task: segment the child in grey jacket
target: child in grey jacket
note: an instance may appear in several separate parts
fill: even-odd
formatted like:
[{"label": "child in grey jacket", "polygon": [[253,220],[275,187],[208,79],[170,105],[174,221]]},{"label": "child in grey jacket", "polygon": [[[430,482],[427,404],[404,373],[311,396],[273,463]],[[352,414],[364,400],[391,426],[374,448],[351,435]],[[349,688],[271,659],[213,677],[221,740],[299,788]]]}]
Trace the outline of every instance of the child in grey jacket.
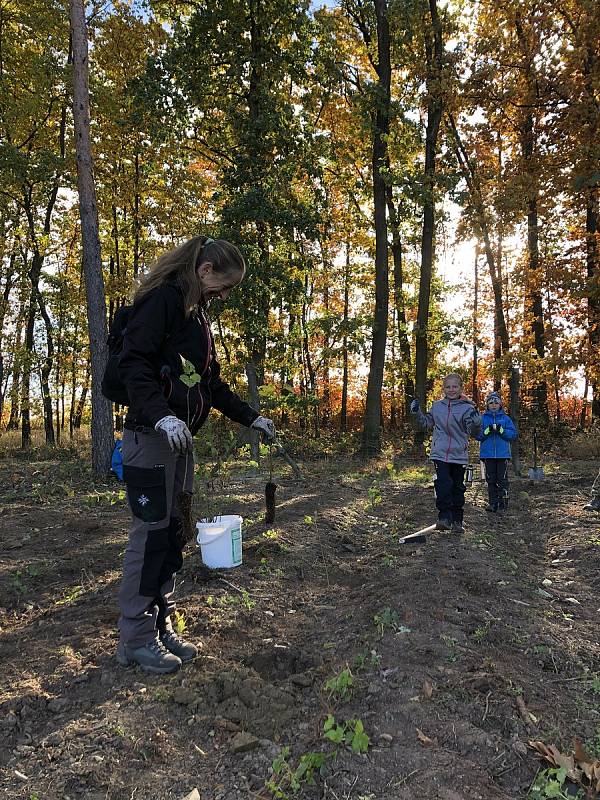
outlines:
[{"label": "child in grey jacket", "polygon": [[430,455],[436,469],[436,477],[434,482],[438,520],[436,526],[437,530],[450,530],[455,533],[464,533],[463,519],[465,487],[464,480],[465,467],[469,462],[468,447],[469,436],[477,437],[481,429],[481,417],[474,405],[463,393],[462,379],[456,374],[450,374],[444,379],[443,386],[444,398],[433,403],[429,412],[422,413],[418,400],[412,400],[410,410],[418,430],[433,430]]}]

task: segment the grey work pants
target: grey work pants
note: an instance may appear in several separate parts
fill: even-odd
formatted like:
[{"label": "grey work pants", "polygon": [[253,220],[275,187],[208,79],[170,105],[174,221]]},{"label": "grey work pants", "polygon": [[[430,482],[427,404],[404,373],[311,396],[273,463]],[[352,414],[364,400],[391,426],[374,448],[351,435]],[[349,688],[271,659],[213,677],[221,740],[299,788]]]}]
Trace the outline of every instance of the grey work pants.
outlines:
[{"label": "grey work pants", "polygon": [[121,643],[133,648],[149,643],[161,632],[170,627],[170,617],[175,608],[173,596],[175,585],[175,573],[181,568],[183,561],[180,535],[182,526],[181,515],[177,503],[178,493],[183,490],[192,491],[194,467],[193,452],[181,457],[172,452],[164,435],[149,428],[137,431],[125,430],[122,442],[123,476],[127,489],[127,497],[133,518],[128,544],[124,558],[123,573],[119,596],[120,617],[119,624]]}]

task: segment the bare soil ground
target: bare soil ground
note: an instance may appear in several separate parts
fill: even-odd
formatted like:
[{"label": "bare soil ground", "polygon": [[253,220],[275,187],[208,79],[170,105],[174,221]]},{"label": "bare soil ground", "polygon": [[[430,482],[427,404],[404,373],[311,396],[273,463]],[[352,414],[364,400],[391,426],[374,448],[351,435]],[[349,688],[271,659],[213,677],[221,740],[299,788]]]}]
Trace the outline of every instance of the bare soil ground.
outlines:
[{"label": "bare soil ground", "polygon": [[[245,517],[243,566],[204,574],[198,552],[190,547],[180,576],[179,599],[187,636],[203,645],[201,657],[175,675],[161,678],[116,665],[116,596],[129,516],[116,483],[91,492],[85,466],[66,460],[36,461],[35,456],[0,461],[0,796],[17,800],[180,800],[196,789],[201,800],[286,797],[356,800],[503,800],[530,796],[536,773],[546,767],[527,743],[537,739],[570,753],[574,736],[600,756],[600,518],[582,512],[596,467],[592,462],[565,462],[542,482],[513,478],[510,512],[502,519],[485,513],[485,485],[478,480],[468,492],[465,535],[431,534],[424,545],[400,545],[397,538],[434,521],[430,470],[420,462],[400,462],[392,473],[381,463],[367,467],[339,460],[305,464],[306,484],[280,476],[276,523],[264,526],[264,480],[238,473],[230,480],[222,509]],[[361,721],[370,743],[365,753],[351,751]],[[347,743],[324,738],[324,722],[328,722]],[[365,749],[365,740],[357,736],[355,750]]]}]

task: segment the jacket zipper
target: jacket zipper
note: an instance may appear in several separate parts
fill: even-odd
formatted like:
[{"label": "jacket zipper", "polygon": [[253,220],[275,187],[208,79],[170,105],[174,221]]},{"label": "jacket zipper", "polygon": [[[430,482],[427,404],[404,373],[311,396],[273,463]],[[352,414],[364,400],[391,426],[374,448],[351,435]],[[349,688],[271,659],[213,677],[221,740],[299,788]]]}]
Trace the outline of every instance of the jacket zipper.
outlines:
[{"label": "jacket zipper", "polygon": [[[206,337],[207,343],[207,354],[205,363],[201,373],[202,378],[206,373],[211,362],[212,352],[212,334],[207,320],[203,310],[201,309],[200,313],[197,317],[197,320]],[[204,408],[204,401],[200,383],[197,386],[197,391],[200,402],[199,413],[198,408],[192,419],[192,427],[196,420],[201,419]]]},{"label": "jacket zipper", "polygon": [[449,423],[450,414],[451,408],[451,403],[448,399],[448,406],[447,423],[448,445],[446,456],[446,463],[448,463],[449,454],[451,445],[451,441],[452,437],[450,432]]},{"label": "jacket zipper", "polygon": [[[212,354],[212,334],[207,320],[203,310],[201,310],[202,323],[204,327],[204,331],[207,339],[207,355],[205,364],[202,373],[203,377],[210,365]],[[199,321],[200,324],[200,318]]]}]

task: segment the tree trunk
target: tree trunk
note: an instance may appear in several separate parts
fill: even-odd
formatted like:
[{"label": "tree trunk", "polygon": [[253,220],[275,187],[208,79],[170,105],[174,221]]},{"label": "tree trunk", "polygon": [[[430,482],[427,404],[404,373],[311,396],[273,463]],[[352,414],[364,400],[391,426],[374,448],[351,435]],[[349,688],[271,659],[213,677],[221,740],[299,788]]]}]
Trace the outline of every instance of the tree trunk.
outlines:
[{"label": "tree trunk", "polygon": [[[545,357],[545,336],[543,312],[542,295],[538,286],[539,278],[539,235],[538,226],[537,191],[532,189],[536,193],[528,199],[527,228],[527,249],[528,253],[527,264],[528,275],[527,280],[528,285],[525,303],[526,324],[529,319],[533,336],[535,353],[541,363]],[[534,378],[534,385],[532,395],[535,410],[546,422],[548,418],[547,389],[547,380]],[[532,132],[532,118],[527,124],[526,143]],[[534,369],[537,374],[544,369],[543,363],[534,365]],[[530,149],[527,144],[525,153]]]},{"label": "tree trunk", "polygon": [[587,374],[586,373],[583,392],[581,409],[579,417],[579,429],[584,430],[586,421],[588,400],[589,382]]},{"label": "tree trunk", "polygon": [[341,432],[347,432],[347,411],[348,389],[348,371],[349,366],[348,351],[348,333],[349,311],[349,294],[350,272],[350,244],[346,240],[345,253],[344,280],[343,330],[342,345],[343,369],[342,374],[341,408],[340,413],[340,428]]},{"label": "tree trunk", "polygon": [[[29,448],[31,444],[30,386],[33,361],[35,351],[34,346],[35,313],[37,301],[38,285],[44,258],[42,253],[34,250],[29,271],[31,285],[25,330],[24,351],[22,366],[21,390],[20,395],[21,425],[21,448]],[[30,208],[27,209],[31,230],[35,230]]]},{"label": "tree trunk", "polygon": [[386,188],[384,174],[387,162],[387,139],[389,132],[389,122],[391,98],[391,67],[389,26],[386,0],[374,0],[377,30],[377,66],[376,109],[373,115],[372,172],[374,211],[374,223],[376,243],[375,264],[375,305],[372,330],[372,343],[363,426],[361,453],[367,457],[381,453],[381,403],[387,335],[389,294],[387,225],[386,212]]},{"label": "tree trunk", "polygon": [[88,394],[91,371],[90,363],[88,362],[86,366],[86,372],[82,389],[73,420],[73,430],[80,430],[82,421],[83,413]]},{"label": "tree trunk", "polygon": [[325,428],[329,425],[331,412],[330,356],[330,340],[328,331],[329,321],[330,299],[330,289],[329,285],[330,265],[326,259],[324,250],[323,253],[324,280],[323,295],[323,308],[326,319],[322,348],[323,356],[323,386],[322,401],[319,408],[322,412],[321,423]]},{"label": "tree trunk", "polygon": [[386,194],[389,224],[392,235],[391,245],[393,264],[394,288],[394,300],[398,340],[400,349],[402,382],[403,383],[405,418],[411,402],[414,397],[414,383],[412,375],[412,361],[403,290],[403,268],[402,241],[400,235],[399,221],[396,207],[393,201],[392,185],[386,185]]},{"label": "tree trunk", "polygon": [[17,430],[19,426],[22,371],[22,360],[21,353],[23,324],[21,315],[19,315],[14,338],[15,342],[11,375],[10,404],[11,405],[9,419],[7,423],[7,430]]},{"label": "tree trunk", "polygon": [[45,434],[46,444],[55,444],[55,434],[54,429],[52,400],[49,381],[52,371],[54,359],[53,327],[41,293],[38,289],[37,294],[37,300],[41,315],[44,321],[46,330],[47,349],[46,356],[41,367],[41,375],[40,382],[42,393]]},{"label": "tree trunk", "polygon": [[478,270],[479,252],[479,246],[477,243],[475,253],[474,276],[473,316],[473,333],[472,356],[472,380],[471,393],[472,399],[477,407],[479,404],[478,375],[478,348],[479,326],[478,310],[479,290],[479,274]]},{"label": "tree trunk", "polygon": [[108,354],[107,343],[106,308],[100,249],[99,231],[90,136],[90,122],[88,72],[88,45],[83,0],[71,0],[71,28],[73,44],[73,62],[74,96],[73,101],[76,157],[83,252],[83,268],[85,277],[92,384],[92,423],[91,427],[92,449],[92,468],[95,479],[104,479],[109,473],[114,440],[113,420],[111,403],[101,393],[101,381]]},{"label": "tree trunk", "polygon": [[[255,410],[260,411],[260,397],[258,389],[257,371],[254,363],[248,362],[245,366],[247,378],[250,404]],[[259,432],[251,428],[250,433],[250,445],[251,459],[257,463],[260,463],[260,445]]]},{"label": "tree trunk", "polygon": [[[317,384],[316,373],[312,361],[308,331],[308,312],[309,298],[312,293],[312,289],[309,294],[309,279],[308,272],[305,276],[305,298],[302,305],[301,319],[303,362],[308,376],[307,387],[308,390],[315,398],[317,394]],[[318,405],[313,405],[314,415],[314,430],[316,438],[320,435],[319,424],[319,412]]]},{"label": "tree trunk", "polygon": [[[509,401],[510,415],[518,431],[520,412],[520,372],[518,368],[512,366],[509,376],[509,385],[510,399]],[[516,475],[519,476],[521,471],[519,449],[519,437],[511,442],[511,456],[513,468]]]},{"label": "tree trunk", "polygon": [[526,208],[527,228],[527,256],[525,314],[524,325],[529,327],[532,335],[535,354],[540,363],[534,364],[533,368],[535,372],[532,396],[534,407],[544,422],[548,422],[547,383],[544,377],[538,377],[544,374],[545,342],[545,332],[539,270],[540,266],[539,247],[538,206],[539,191],[538,170],[535,160],[537,154],[535,123],[533,109],[538,101],[538,83],[535,67],[523,26],[521,11],[516,11],[515,24],[517,36],[525,62],[524,69],[524,77],[527,83],[526,95],[522,102],[528,110],[520,126],[523,173],[527,176],[528,192]]},{"label": "tree trunk", "polygon": [[138,276],[140,261],[140,205],[141,201],[140,188],[140,177],[139,154],[137,151],[135,157],[134,201],[133,218],[134,239],[133,262],[133,272],[134,278]]},{"label": "tree trunk", "polygon": [[423,219],[418,308],[415,335],[415,393],[422,406],[426,406],[427,392],[428,347],[428,325],[433,263],[435,224],[435,182],[437,143],[443,108],[442,88],[441,84],[443,60],[442,28],[437,9],[437,0],[429,0],[431,27],[427,26],[425,37],[425,50],[427,66],[427,75],[426,82],[428,99],[425,150],[425,161],[423,181]]},{"label": "tree trunk", "polygon": [[10,256],[6,276],[6,280],[0,303],[0,424],[2,420],[4,405],[4,360],[2,354],[2,337],[6,315],[9,307],[10,293],[13,286],[14,278],[14,266],[16,257],[16,253],[13,251]]},{"label": "tree trunk", "polygon": [[598,193],[598,188],[589,191],[586,204],[586,267],[588,284],[587,295],[588,337],[592,379],[592,394],[591,415],[592,421],[600,419],[600,379],[599,370],[600,366],[598,362],[600,350],[600,249],[599,245],[600,231],[600,219]]}]

